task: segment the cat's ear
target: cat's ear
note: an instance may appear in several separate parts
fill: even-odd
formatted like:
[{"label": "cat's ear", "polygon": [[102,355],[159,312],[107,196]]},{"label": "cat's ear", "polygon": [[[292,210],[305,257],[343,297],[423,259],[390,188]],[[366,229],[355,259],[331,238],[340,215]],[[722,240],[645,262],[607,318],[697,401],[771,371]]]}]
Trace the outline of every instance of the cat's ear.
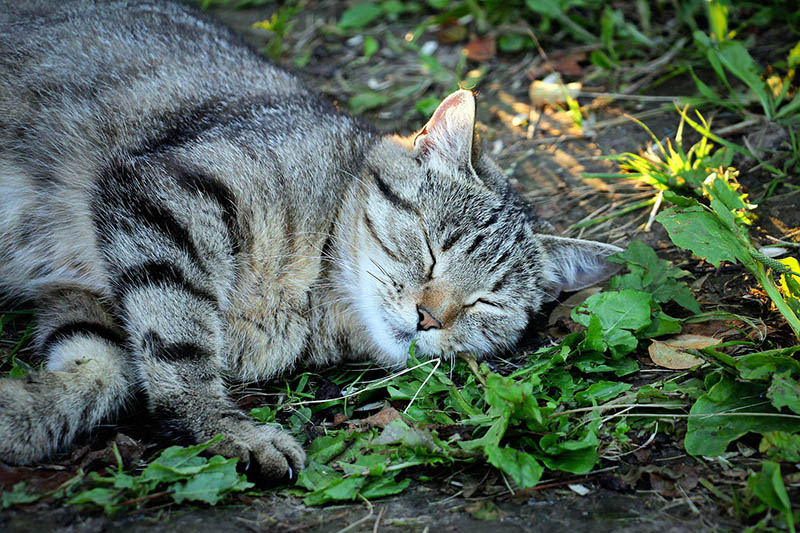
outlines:
[{"label": "cat's ear", "polygon": [[554,300],[561,291],[576,291],[596,284],[612,276],[620,269],[621,265],[607,261],[605,257],[623,250],[619,247],[594,241],[568,238],[540,234],[539,238],[549,258],[549,264],[545,265],[546,285],[546,292],[545,301]]},{"label": "cat's ear", "polygon": [[476,106],[474,93],[467,90],[458,90],[450,95],[441,102],[424,128],[417,133],[413,142],[414,151],[419,158],[428,160],[431,165],[447,173],[462,171],[475,175],[472,158],[477,157],[478,140],[475,131],[475,120]]}]

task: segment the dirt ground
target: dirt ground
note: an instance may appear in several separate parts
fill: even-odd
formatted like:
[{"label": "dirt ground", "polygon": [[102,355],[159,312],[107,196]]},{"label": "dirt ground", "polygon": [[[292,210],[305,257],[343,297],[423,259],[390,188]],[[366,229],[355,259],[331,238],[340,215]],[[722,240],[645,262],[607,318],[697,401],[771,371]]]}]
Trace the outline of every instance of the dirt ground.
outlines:
[{"label": "dirt ground", "polygon": [[[256,498],[238,498],[234,504],[217,508],[164,506],[110,519],[98,513],[82,513],[71,507],[56,508],[45,503],[0,512],[0,531],[132,532],[157,530],[180,532],[261,531],[449,531],[580,531],[663,532],[737,530],[743,527],[727,510],[714,505],[697,478],[714,479],[716,484],[726,481],[721,463],[701,462],[686,456],[680,445],[660,434],[644,452],[602,462],[599,473],[573,478],[543,479],[539,487],[512,495],[501,483],[484,482],[493,473],[485,466],[454,472],[440,468],[429,482],[414,482],[407,492],[375,502],[309,508],[298,498],[278,493]],[[480,130],[484,145],[528,197],[540,215],[568,234],[623,245],[641,239],[701,279],[700,303],[706,308],[721,307],[776,323],[764,300],[750,291],[752,283],[740,269],[715,270],[676,252],[658,224],[643,232],[650,210],[644,208],[583,230],[570,230],[570,225],[637,203],[652,193],[642,187],[581,178],[582,173],[614,170],[600,155],[640,150],[652,139],[625,115],[642,118],[659,138],[674,134],[678,120],[667,99],[595,102],[581,134],[565,111],[533,108],[528,93],[530,82],[544,73],[541,53],[532,52],[486,62],[487,76],[478,86]],[[339,2],[315,3],[297,16],[298,24],[285,41],[282,63],[338,102],[346,102],[356,88],[401,80],[411,85],[429,76],[413,53],[379,52],[371,62],[359,62],[361,46],[356,39],[324,31],[344,9]],[[786,235],[800,225],[800,210],[792,209],[798,197],[783,194],[760,206],[761,235]],[[364,114],[382,130],[408,133],[425,121],[420,113],[406,117],[418,95],[412,94]],[[251,28],[253,22],[266,19],[274,8],[211,11],[213,16],[236,28],[252,46],[262,48],[268,34]],[[439,44],[434,54],[443,65],[455,65],[463,43]],[[658,89],[652,96],[669,97],[692,93],[692,86],[679,82]],[[742,182],[756,194],[765,184],[763,175],[742,173]],[[390,32],[400,39],[414,26],[395,22],[370,32]],[[548,49],[551,60],[582,53],[580,49]],[[292,60],[310,50],[309,62],[299,70]],[[36,476],[58,475],[59,470],[43,468]],[[746,450],[737,459],[742,469],[748,465]],[[589,491],[583,496],[569,487],[573,483]],[[785,327],[773,327],[777,339],[786,334]],[[674,480],[689,478],[695,481],[681,486]],[[435,42],[434,35],[425,35],[421,42]],[[724,127],[726,117],[720,116],[715,124]]]}]

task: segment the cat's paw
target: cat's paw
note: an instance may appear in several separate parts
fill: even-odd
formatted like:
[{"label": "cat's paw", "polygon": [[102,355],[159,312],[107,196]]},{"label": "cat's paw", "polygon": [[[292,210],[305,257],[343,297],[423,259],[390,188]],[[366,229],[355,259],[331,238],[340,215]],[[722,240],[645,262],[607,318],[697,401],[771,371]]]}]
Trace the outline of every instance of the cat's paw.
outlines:
[{"label": "cat's paw", "polygon": [[215,432],[224,434],[226,438],[209,448],[209,452],[229,457],[239,457],[241,468],[251,480],[264,481],[294,481],[305,464],[305,452],[298,442],[291,436],[282,430],[271,425],[256,425],[247,420],[224,418],[216,424]]}]

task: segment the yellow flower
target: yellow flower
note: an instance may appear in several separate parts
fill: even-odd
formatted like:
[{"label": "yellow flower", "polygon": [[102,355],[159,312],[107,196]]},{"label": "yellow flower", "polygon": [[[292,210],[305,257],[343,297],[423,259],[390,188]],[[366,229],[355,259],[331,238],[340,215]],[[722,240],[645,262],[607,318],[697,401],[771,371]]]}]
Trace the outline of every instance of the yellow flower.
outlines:
[{"label": "yellow flower", "polygon": [[[778,263],[779,262],[784,265],[790,269],[794,272],[800,272],[800,264],[796,258],[792,257],[788,257],[783,259],[778,259]],[[789,288],[786,279],[786,274],[782,274],[780,278],[780,285],[783,292],[787,298],[792,298],[797,299],[797,295],[792,293]],[[800,279],[795,277],[796,282],[800,283]]]}]

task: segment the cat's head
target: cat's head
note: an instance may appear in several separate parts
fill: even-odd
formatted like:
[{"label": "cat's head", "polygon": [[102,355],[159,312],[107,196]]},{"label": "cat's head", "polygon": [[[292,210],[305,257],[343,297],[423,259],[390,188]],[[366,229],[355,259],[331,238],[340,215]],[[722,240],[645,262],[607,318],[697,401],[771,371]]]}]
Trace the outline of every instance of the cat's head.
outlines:
[{"label": "cat's head", "polygon": [[386,136],[370,151],[359,180],[359,197],[350,219],[352,236],[343,280],[363,336],[368,338],[376,359],[388,365],[405,362],[411,342],[416,339],[416,353],[431,356],[445,355],[469,350],[478,356],[511,348],[544,302],[554,299],[562,291],[571,291],[592,285],[612,275],[618,267],[604,258],[620,249],[612,245],[547,235],[548,226],[537,219],[488,156],[480,153],[475,133],[475,97],[470,91],[460,90],[445,98],[421,132],[406,138]]}]

